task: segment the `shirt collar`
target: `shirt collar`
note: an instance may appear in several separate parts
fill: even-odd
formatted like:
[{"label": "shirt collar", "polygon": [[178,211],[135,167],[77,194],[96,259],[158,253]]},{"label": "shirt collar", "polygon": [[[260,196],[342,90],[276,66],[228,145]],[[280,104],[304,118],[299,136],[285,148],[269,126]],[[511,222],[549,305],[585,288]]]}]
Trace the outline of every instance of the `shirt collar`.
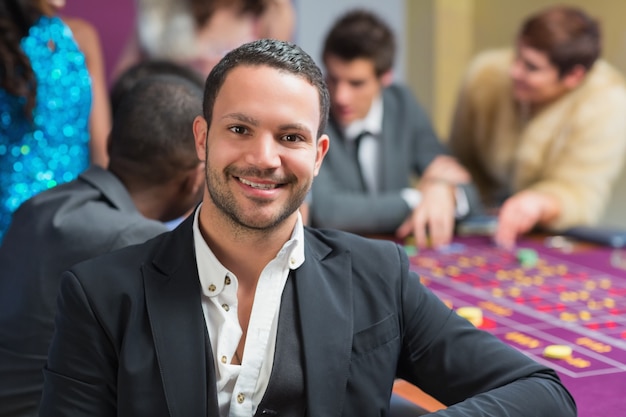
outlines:
[{"label": "shirt collar", "polygon": [[[234,274],[224,267],[216,257],[202,236],[199,226],[199,220],[200,204],[194,214],[193,231],[194,244],[198,271],[200,283],[204,294],[210,297],[216,296],[220,294],[224,288],[226,281],[235,279]],[[305,259],[304,252],[304,228],[301,215],[298,211],[295,226],[290,239],[285,243],[274,259],[284,264],[285,268],[294,270],[298,268],[303,264]]]},{"label": "shirt collar", "polygon": [[356,139],[362,132],[366,131],[373,135],[378,135],[382,132],[383,110],[383,103],[381,95],[378,95],[373,101],[369,111],[365,118],[354,121],[343,129],[344,137],[351,141]]}]

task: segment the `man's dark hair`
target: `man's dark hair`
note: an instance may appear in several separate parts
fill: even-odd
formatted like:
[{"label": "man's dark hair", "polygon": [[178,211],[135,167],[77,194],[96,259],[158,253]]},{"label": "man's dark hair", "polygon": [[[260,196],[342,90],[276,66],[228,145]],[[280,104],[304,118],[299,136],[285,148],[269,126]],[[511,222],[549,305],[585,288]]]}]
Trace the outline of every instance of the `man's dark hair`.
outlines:
[{"label": "man's dark hair", "polygon": [[312,58],[298,46],[290,42],[268,39],[261,39],[243,45],[229,52],[211,71],[206,81],[204,96],[203,113],[210,128],[215,100],[227,76],[231,70],[241,66],[267,66],[305,79],[318,90],[320,111],[320,120],[318,128],[318,136],[322,134],[325,130],[328,117],[329,105],[329,93],[321,71]]},{"label": "man's dark hair", "polygon": [[565,75],[579,64],[588,71],[601,54],[601,35],[598,23],[579,8],[564,6],[552,6],[528,17],[522,24],[518,37],[521,42],[530,47],[546,53],[551,63],[557,67],[560,76]]},{"label": "man's dark hair", "polygon": [[333,25],[326,37],[323,50],[323,60],[329,55],[333,55],[345,61],[351,61],[355,59],[362,58],[373,61],[376,75],[380,76],[392,69],[396,47],[393,33],[387,24],[375,14],[365,10],[353,10],[340,17]]},{"label": "man's dark hair", "polygon": [[201,89],[204,87],[204,78],[200,74],[188,67],[166,60],[143,60],[132,66],[123,72],[117,79],[110,90],[109,94],[112,113],[114,115],[123,96],[135,86],[141,80],[151,75],[172,75],[181,77],[195,84]]},{"label": "man's dark hair", "polygon": [[193,126],[194,118],[202,114],[202,89],[195,84],[181,77],[169,75],[152,75],[141,80],[122,97],[113,120],[113,126],[109,137],[108,150],[110,158],[109,170],[121,178],[127,187],[131,184],[161,184],[179,175],[181,171],[194,168],[199,162],[195,149]]}]

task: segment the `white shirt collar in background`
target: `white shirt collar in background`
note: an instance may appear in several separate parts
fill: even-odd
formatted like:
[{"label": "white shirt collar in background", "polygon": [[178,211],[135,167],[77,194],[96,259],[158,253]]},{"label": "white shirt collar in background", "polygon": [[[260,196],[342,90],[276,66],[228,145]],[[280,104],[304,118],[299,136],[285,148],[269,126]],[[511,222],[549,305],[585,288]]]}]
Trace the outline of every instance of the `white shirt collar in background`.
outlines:
[{"label": "white shirt collar in background", "polygon": [[374,135],[380,135],[382,130],[383,114],[383,103],[382,98],[380,95],[374,99],[367,115],[362,119],[354,121],[343,129],[344,137],[351,141],[356,139],[362,132],[366,131]]}]

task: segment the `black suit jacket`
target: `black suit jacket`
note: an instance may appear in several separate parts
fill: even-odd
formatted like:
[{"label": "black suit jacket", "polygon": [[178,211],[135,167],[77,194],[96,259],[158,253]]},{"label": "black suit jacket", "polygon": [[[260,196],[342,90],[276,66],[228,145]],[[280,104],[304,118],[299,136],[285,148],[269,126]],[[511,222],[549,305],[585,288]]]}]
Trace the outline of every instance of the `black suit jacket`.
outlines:
[{"label": "black suit jacket", "polygon": [[[390,242],[369,240],[342,232],[305,229],[305,263],[293,273],[302,329],[308,416],[386,416],[394,378],[404,377],[451,406],[444,414],[450,416],[574,416],[574,403],[553,372],[460,318],[421,285],[417,276],[409,271],[409,262],[401,247]],[[173,231],[140,245],[130,247],[75,266],[64,275],[59,300],[59,312],[45,376],[41,416],[218,416],[213,364],[202,309],[190,218]]]}]

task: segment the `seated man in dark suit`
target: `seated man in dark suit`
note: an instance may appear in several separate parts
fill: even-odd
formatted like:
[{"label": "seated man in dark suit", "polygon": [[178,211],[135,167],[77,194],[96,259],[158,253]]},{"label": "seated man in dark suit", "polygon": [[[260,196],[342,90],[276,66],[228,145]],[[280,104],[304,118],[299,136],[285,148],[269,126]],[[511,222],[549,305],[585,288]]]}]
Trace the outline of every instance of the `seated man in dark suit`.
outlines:
[{"label": "seated man in dark suit", "polygon": [[[470,184],[470,177],[466,170],[451,157],[435,135],[427,115],[417,102],[408,88],[392,82],[392,67],[395,49],[394,35],[382,19],[369,12],[357,10],[347,13],[334,24],[325,40],[323,56],[331,99],[331,113],[327,131],[333,145],[313,186],[310,213],[312,226],[330,227],[363,234],[395,234],[401,238],[413,233],[419,246],[426,246],[427,229],[433,246],[439,246],[448,243],[452,237],[455,219],[467,214],[480,204],[477,193]],[[412,183],[418,176],[419,180],[417,187]]]},{"label": "seated man in dark suit", "polygon": [[304,227],[298,211],[330,145],[324,133],[330,98],[320,70],[310,56],[293,44],[266,39],[246,44],[228,53],[212,70],[206,82],[203,112],[193,123],[197,154],[205,164],[205,190],[201,206],[175,229],[140,245],[131,246],[78,264],[63,273],[55,332],[49,352],[40,416],[185,416],[257,416],[362,417],[387,415],[394,379],[402,377],[449,406],[441,416],[573,417],[577,411],[573,400],[554,372],[452,312],[409,271],[409,261],[403,249],[390,241],[369,239],[340,231]]},{"label": "seated man in dark suit", "polygon": [[188,211],[200,201],[204,179],[202,166],[195,153],[191,123],[202,110],[202,87],[179,77],[154,76],[145,78],[124,95],[117,108],[109,141],[110,162],[107,170],[94,166],[85,171],[75,180],[42,193],[25,202],[16,212],[0,249],[0,376],[0,416],[36,416],[43,383],[43,369],[54,328],[56,297],[61,272],[77,262],[128,245],[142,242],[168,230],[163,222],[175,218]]}]

